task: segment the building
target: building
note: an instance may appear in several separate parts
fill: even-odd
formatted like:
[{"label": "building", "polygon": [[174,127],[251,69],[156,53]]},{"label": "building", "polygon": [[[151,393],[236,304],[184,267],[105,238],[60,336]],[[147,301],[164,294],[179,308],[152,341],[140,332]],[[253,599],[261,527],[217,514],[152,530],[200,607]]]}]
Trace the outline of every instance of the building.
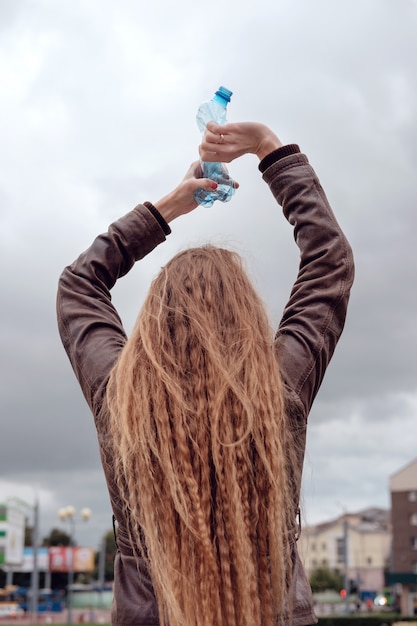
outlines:
[{"label": "building", "polygon": [[362,598],[374,598],[385,587],[385,572],[388,568],[391,546],[391,524],[389,511],[377,508],[371,508],[355,513],[346,513],[335,519],[315,526],[304,527],[299,540],[300,554],[309,577],[317,568],[325,568],[338,571],[344,576],[346,585],[356,589]]},{"label": "building", "polygon": [[392,549],[392,555],[388,580],[389,584],[396,585],[401,599],[401,613],[405,616],[416,614],[417,610],[417,458],[391,476],[390,481],[393,538]]},{"label": "building", "polygon": [[0,503],[0,568],[9,565],[13,565],[21,563],[23,557],[23,553],[25,526],[25,517],[23,512],[12,501],[4,503]]}]

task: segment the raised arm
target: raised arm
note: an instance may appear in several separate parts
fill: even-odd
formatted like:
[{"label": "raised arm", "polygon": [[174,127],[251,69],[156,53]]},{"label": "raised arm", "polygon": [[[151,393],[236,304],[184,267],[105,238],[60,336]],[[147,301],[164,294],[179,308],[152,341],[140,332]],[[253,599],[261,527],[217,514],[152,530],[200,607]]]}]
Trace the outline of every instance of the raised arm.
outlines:
[{"label": "raised arm", "polygon": [[324,377],[325,372],[344,327],[349,297],[354,275],[354,264],[351,248],[335,217],[317,177],[304,155],[296,152],[269,164],[260,163],[264,178],[282,208],[286,218],[294,228],[294,237],[300,251],[300,262],[298,274],[282,317],[276,338],[276,349],[283,376],[287,383],[300,397],[307,415]]},{"label": "raised arm", "polygon": [[96,416],[101,404],[109,374],[126,340],[126,335],[120,318],[111,301],[110,291],[118,279],[126,274],[136,262],[151,252],[170,232],[169,222],[179,216],[190,212],[198,206],[193,197],[197,188],[204,187],[208,189],[213,185],[213,181],[199,178],[199,166],[197,161],[191,166],[184,179],[175,189],[153,205],[147,202],[139,205],[122,218],[111,224],[107,232],[98,236],[87,250],[71,265],[64,269],[59,281],[57,299],[57,315],[59,332],[65,349],[88,404]]},{"label": "raised arm", "polygon": [[294,236],[301,255],[299,271],[279,327],[275,343],[277,356],[285,383],[301,399],[306,417],[311,407],[344,326],[349,296],[354,274],[354,266],[351,248],[332,211],[319,181],[306,156],[301,154],[297,144],[284,145],[273,131],[263,124],[248,122],[221,126],[210,123],[200,149],[203,160],[218,160],[229,162],[246,153],[256,154],[260,160],[259,168],[278,203],[282,206],[285,217],[294,228]]}]

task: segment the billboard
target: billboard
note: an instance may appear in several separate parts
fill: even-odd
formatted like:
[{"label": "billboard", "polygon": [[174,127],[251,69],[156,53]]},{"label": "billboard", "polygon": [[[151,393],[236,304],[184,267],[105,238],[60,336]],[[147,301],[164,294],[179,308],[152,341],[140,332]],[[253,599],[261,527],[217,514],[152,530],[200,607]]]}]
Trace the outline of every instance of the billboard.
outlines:
[{"label": "billboard", "polygon": [[13,566],[21,564],[23,560],[23,553],[25,529],[25,517],[23,512],[18,508],[10,504],[0,504],[0,566]]},{"label": "billboard", "polygon": [[[18,567],[12,568],[16,571],[23,572],[23,573],[32,572],[34,567],[34,561],[33,548],[29,547],[25,547],[23,551],[23,560],[22,564]],[[49,552],[48,548],[44,547],[40,547],[37,551],[37,570],[43,572],[48,571],[49,567]]]},{"label": "billboard", "polygon": [[76,546],[74,547],[67,547],[57,546],[49,548],[49,570],[52,572],[66,572],[70,571],[79,572],[89,572],[94,571],[94,548]]}]

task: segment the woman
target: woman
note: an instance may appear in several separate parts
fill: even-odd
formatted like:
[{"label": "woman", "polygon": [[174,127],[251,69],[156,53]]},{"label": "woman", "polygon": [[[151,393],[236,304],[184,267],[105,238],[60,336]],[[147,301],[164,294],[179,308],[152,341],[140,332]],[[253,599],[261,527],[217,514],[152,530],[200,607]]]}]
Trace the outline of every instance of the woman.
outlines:
[{"label": "woman", "polygon": [[300,270],[274,339],[262,304],[235,253],[211,246],[188,250],[174,257],[154,280],[129,340],[109,296],[114,283],[170,234],[170,221],[197,208],[193,195],[198,188],[211,190],[215,183],[201,178],[198,164],[194,164],[178,187],[154,204],[144,203],[113,224],[61,275],[58,294],[58,321],[62,341],[95,420],[105,475],[118,528],[112,620],[114,625],[225,626],[292,624],[300,626],[316,622],[310,589],[297,553],[297,517],[308,414],[343,328],[353,275],[352,251],[334,216],[312,167],[296,145],[284,145],[268,127],[259,123],[209,124],[199,150],[202,160],[229,162],[248,152],[258,156],[263,177],[293,228],[301,255]]}]

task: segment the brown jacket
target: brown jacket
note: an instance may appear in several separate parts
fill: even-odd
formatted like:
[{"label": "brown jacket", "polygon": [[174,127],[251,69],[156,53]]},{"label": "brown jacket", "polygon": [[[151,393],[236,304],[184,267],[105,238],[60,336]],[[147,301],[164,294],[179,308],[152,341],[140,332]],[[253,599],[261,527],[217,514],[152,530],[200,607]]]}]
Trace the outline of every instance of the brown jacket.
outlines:
[{"label": "brown jacket", "polygon": [[[118,548],[115,564],[114,600],[112,620],[116,626],[155,626],[158,622],[158,613],[151,583],[144,564],[139,572],[127,537],[126,526],[105,442],[107,432],[105,394],[109,373],[126,341],[126,335],[117,312],[111,302],[110,291],[117,279],[126,274],[132,266],[165,240],[163,225],[144,204],[139,206],[111,225],[108,232],[97,237],[89,249],[62,273],[59,283],[57,306],[59,331],[76,376],[95,419],[103,465],[113,510],[118,524]],[[306,437],[307,417],[343,328],[354,270],[351,249],[334,216],[318,180],[306,157],[293,146],[269,155],[259,166],[265,180],[294,230],[295,239],[301,254],[299,272],[279,326],[275,341],[277,357],[285,383],[287,407],[290,412],[299,450],[298,492],[294,496],[298,502]],[[292,619],[293,626],[302,626],[316,622],[310,588],[294,543],[294,604]]]}]

